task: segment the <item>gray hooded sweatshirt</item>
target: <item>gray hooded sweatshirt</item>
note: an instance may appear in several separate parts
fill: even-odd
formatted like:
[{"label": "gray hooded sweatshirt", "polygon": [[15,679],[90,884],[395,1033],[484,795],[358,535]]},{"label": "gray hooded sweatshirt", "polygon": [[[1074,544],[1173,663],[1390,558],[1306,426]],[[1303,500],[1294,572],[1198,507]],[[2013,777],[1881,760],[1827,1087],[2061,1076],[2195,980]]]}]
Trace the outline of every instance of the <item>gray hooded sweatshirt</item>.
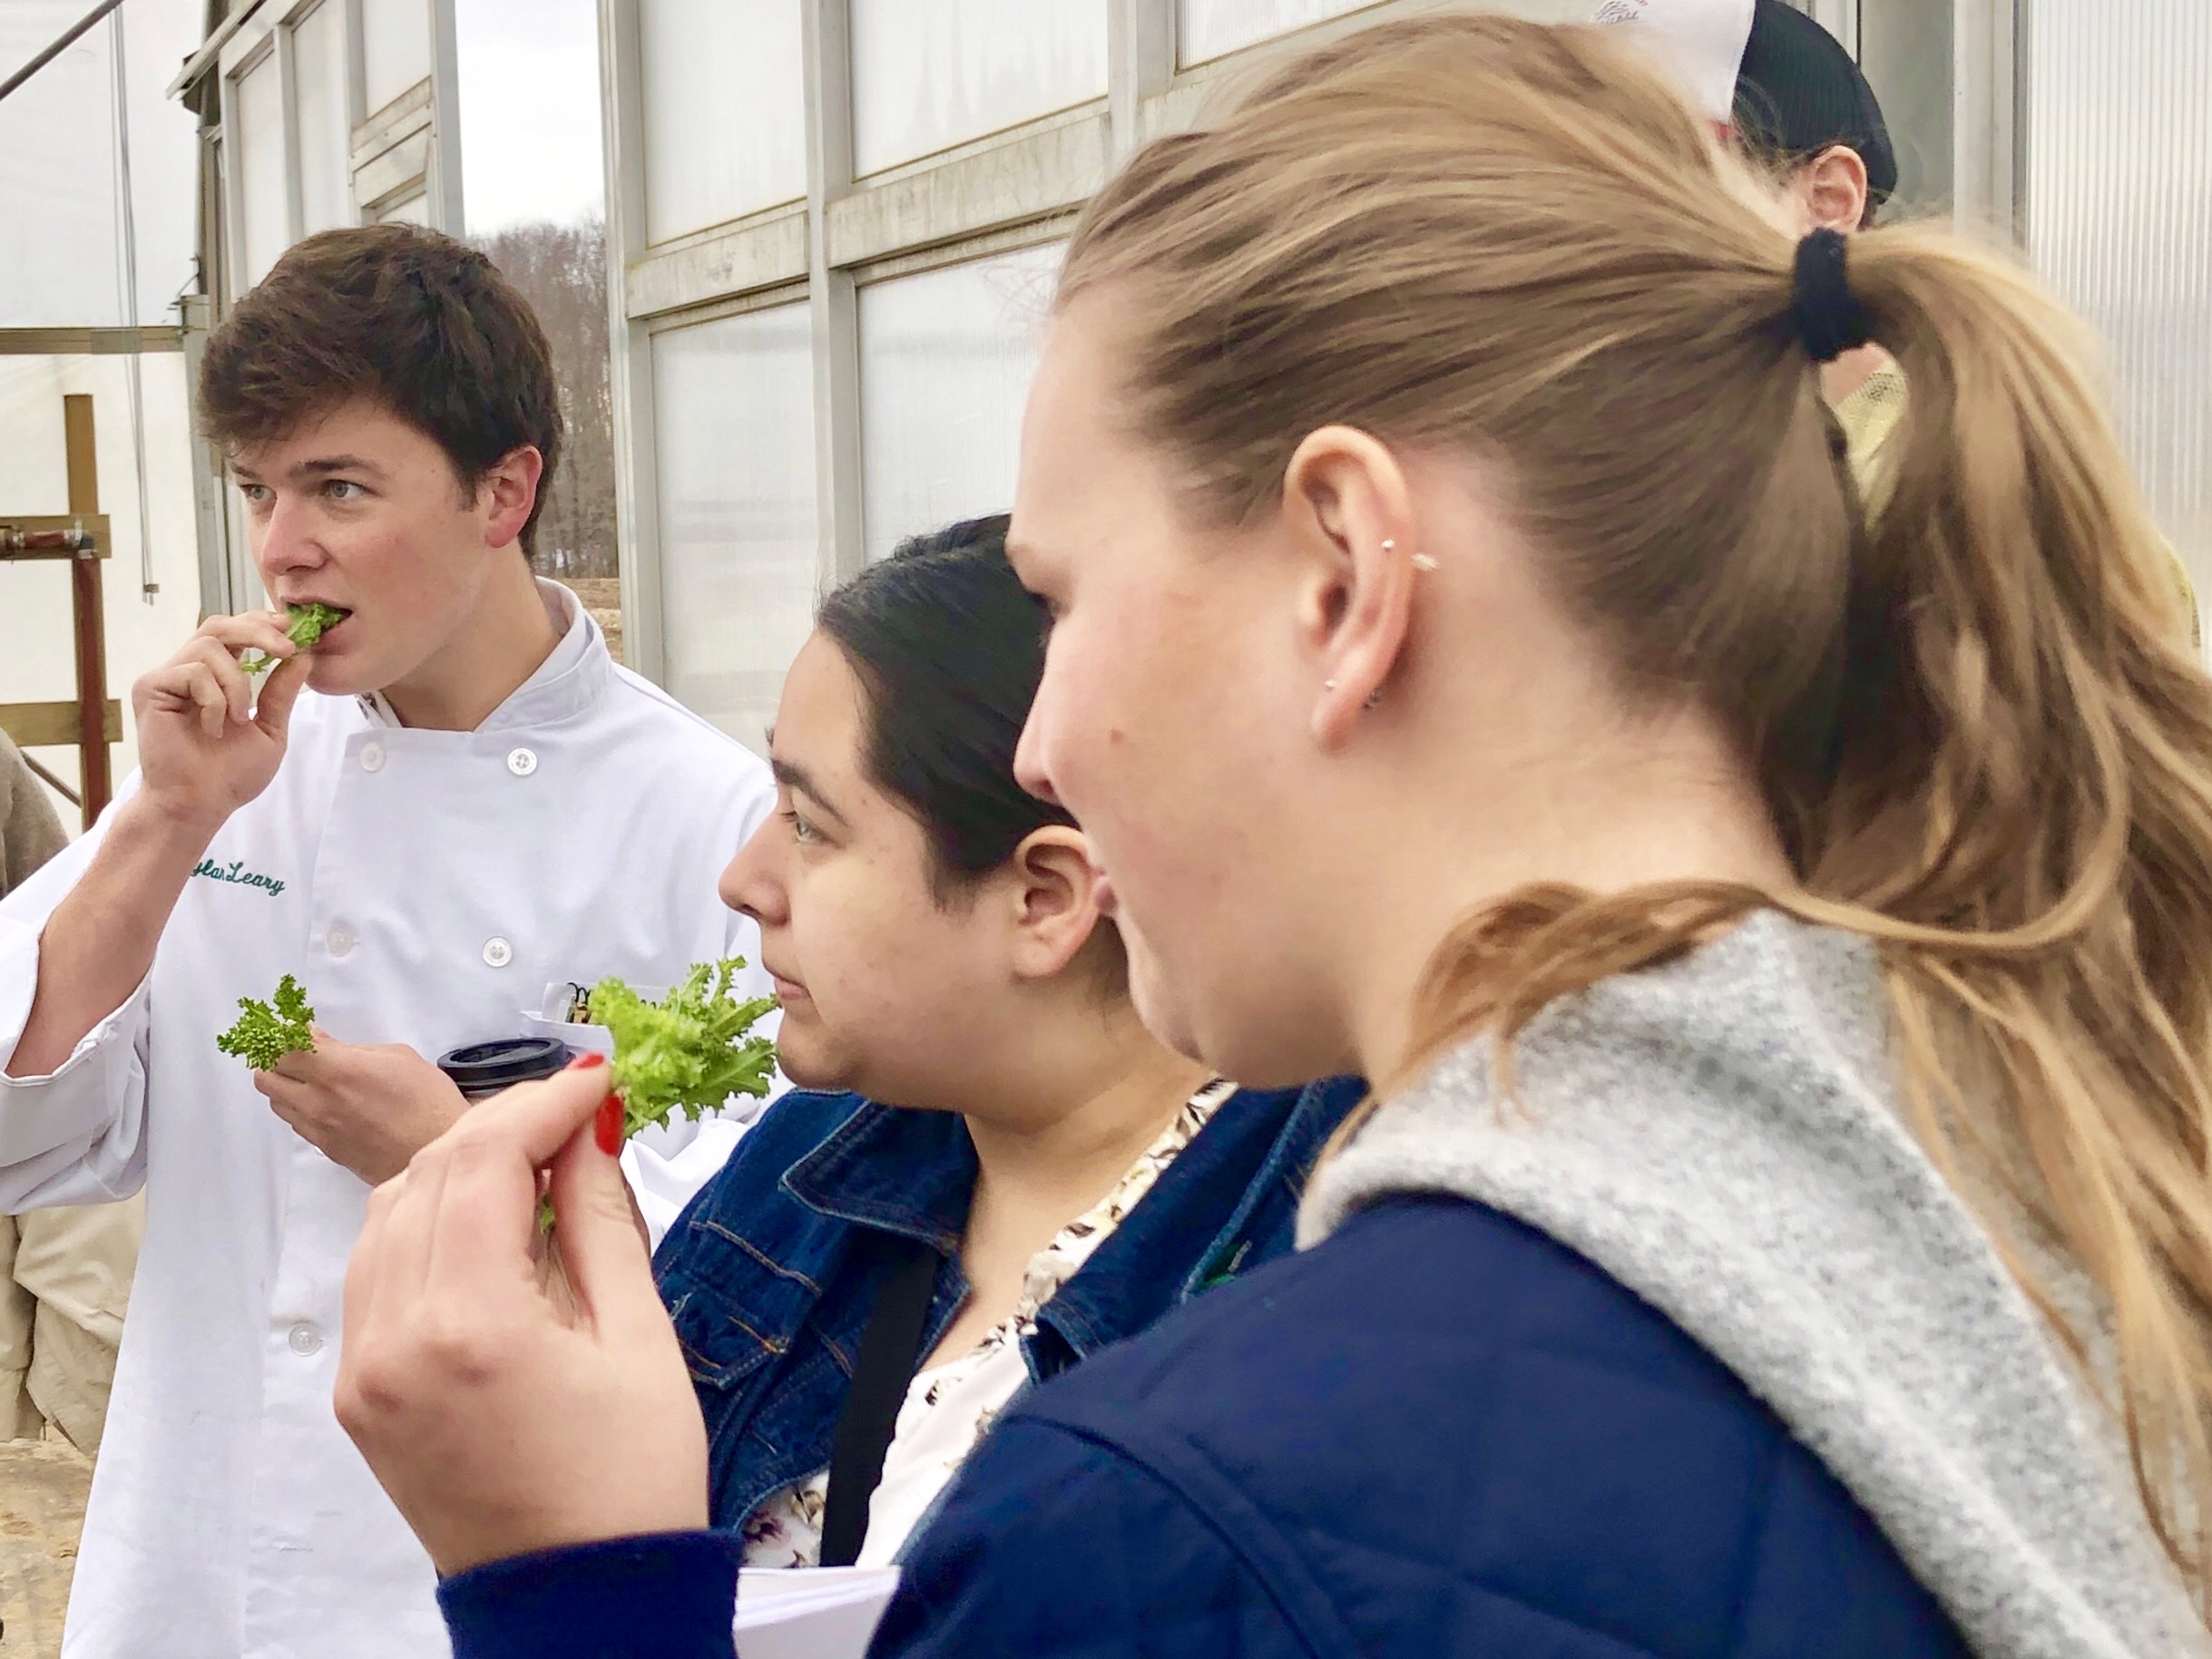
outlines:
[{"label": "gray hooded sweatshirt", "polygon": [[1457,1194],[1510,1215],[1577,1251],[1663,1313],[1733,1371],[1852,1491],[1980,1654],[2011,1659],[2158,1659],[2212,1653],[2144,1518],[2112,1417],[2096,1402],[1973,1217],[1902,1124],[1886,1038],[1886,997],[1872,947],[1857,938],[1763,912],[1673,964],[1610,980],[1543,1012],[1515,1045],[1515,1098],[1501,1101],[1485,1039],[1452,1051],[1421,1084],[1384,1107],[1315,1178],[1301,1212],[1301,1244],[1324,1237],[1360,1206],[1398,1192]]}]

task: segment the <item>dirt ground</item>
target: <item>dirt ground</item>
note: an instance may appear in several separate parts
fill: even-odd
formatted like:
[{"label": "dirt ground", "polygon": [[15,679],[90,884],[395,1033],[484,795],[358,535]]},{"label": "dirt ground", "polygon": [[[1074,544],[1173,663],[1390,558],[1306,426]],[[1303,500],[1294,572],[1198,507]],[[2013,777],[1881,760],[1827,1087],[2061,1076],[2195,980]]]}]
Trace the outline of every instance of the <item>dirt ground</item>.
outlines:
[{"label": "dirt ground", "polygon": [[92,1463],[68,1445],[52,1440],[0,1441],[0,1654],[10,1659],[54,1659],[60,1653],[63,1623],[92,1474]]}]

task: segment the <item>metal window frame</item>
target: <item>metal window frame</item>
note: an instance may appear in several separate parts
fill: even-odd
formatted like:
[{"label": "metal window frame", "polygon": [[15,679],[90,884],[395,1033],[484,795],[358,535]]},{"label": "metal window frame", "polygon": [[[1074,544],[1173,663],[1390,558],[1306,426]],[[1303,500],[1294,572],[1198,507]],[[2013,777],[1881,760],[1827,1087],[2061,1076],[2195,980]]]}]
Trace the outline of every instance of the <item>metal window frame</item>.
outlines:
[{"label": "metal window frame", "polygon": [[[825,591],[865,564],[857,294],[867,284],[1057,239],[1121,160],[1157,132],[1189,121],[1208,85],[1293,41],[1310,41],[1394,14],[1433,8],[1436,0],[1393,0],[1185,70],[1177,66],[1177,0],[1108,0],[1108,86],[1104,95],[856,180],[852,155],[850,0],[801,0],[807,195],[654,244],[646,231],[641,0],[598,0],[619,551],[628,666],[659,682],[667,674],[651,342],[654,334],[769,305],[806,302],[811,328],[817,507],[817,588]],[[1561,16],[1574,0],[1521,0],[1506,8]]]},{"label": "metal window frame", "polygon": [[1953,83],[1953,208],[1960,227],[2010,242],[2024,244],[2024,142],[2030,116],[2024,103],[2027,83],[2022,57],[2025,49],[2024,12],[2032,0],[1954,0]]},{"label": "metal window frame", "polygon": [[[363,0],[289,0],[289,4],[258,5],[249,15],[228,22],[203,51],[206,71],[219,77],[220,116],[217,127],[202,135],[209,142],[236,132],[236,82],[272,51],[278,66],[289,239],[297,241],[304,227],[294,30],[309,14],[325,5],[343,7],[344,90],[350,151],[347,179],[349,222],[361,223],[421,190],[430,196],[429,220],[435,227],[458,236],[465,229],[458,104],[455,0],[415,0],[427,8],[431,44],[430,72],[413,88],[376,112],[365,109]],[[230,294],[242,292],[243,173],[234,154],[225,171],[224,211]],[[360,176],[421,132],[429,133],[422,166],[364,200]]]},{"label": "metal window frame", "polygon": [[[1179,63],[1178,0],[1108,0],[1107,94],[858,180],[853,175],[850,0],[802,0],[806,197],[652,244],[646,232],[640,0],[599,0],[620,569],[630,666],[659,681],[667,669],[650,340],[659,332],[801,298],[809,307],[813,356],[818,535],[817,587],[831,587],[864,563],[857,290],[870,283],[1056,239],[1122,159],[1150,139],[1191,123],[1211,94],[1277,53],[1399,16],[1476,0],[1385,0],[1187,67]],[[1953,142],[1960,177],[1975,181],[1972,197],[1959,191],[1957,214],[1988,224],[2001,199],[2007,229],[2015,181],[2014,14],[2030,0],[1949,0],[1956,16]],[[1856,51],[1863,0],[1791,0]],[[1481,8],[1549,22],[1586,18],[1589,0],[1490,0]]]}]

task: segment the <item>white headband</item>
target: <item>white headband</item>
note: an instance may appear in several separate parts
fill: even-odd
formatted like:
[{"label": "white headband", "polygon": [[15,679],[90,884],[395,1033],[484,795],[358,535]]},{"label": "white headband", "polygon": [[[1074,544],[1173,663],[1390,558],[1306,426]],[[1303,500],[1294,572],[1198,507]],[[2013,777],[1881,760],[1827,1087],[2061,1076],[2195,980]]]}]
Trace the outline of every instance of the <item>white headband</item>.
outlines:
[{"label": "white headband", "polygon": [[1727,124],[1732,121],[1736,83],[1754,22],[1755,0],[1604,0],[1594,8],[1593,23],[1628,25],[1669,67],[1698,108],[1717,123]]}]

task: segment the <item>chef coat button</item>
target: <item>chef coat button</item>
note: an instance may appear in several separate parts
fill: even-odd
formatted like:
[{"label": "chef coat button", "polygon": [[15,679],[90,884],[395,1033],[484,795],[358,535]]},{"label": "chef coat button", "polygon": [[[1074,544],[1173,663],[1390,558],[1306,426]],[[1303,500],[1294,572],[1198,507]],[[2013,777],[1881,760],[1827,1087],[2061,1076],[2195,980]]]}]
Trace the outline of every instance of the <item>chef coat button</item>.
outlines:
[{"label": "chef coat button", "polygon": [[304,1322],[292,1325],[289,1337],[289,1345],[295,1354],[304,1357],[312,1356],[323,1348],[323,1338],[314,1326]]},{"label": "chef coat button", "polygon": [[533,750],[527,747],[518,747],[511,750],[506,758],[506,765],[511,773],[517,777],[526,777],[533,773],[538,764],[537,757]]},{"label": "chef coat button", "polygon": [[364,745],[359,753],[359,763],[364,772],[376,773],[382,769],[387,760],[387,751],[381,743],[373,741]]},{"label": "chef coat button", "polygon": [[326,936],[326,944],[330,956],[342,958],[351,952],[358,940],[353,931],[343,923],[337,923],[330,927]]},{"label": "chef coat button", "polygon": [[513,961],[514,951],[511,943],[504,938],[495,936],[487,940],[483,947],[482,955],[484,962],[495,969],[506,967]]}]

